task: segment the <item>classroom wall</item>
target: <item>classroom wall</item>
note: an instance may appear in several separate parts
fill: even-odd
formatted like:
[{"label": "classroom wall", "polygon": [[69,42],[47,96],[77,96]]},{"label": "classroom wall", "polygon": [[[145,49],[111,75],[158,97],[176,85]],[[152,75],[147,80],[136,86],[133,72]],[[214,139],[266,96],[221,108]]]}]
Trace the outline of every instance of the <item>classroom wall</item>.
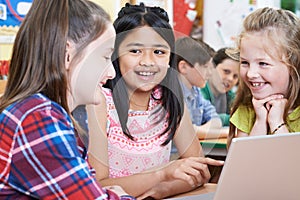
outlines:
[{"label": "classroom wall", "polygon": [[[164,4],[166,5],[168,9],[167,9],[170,13],[172,10],[172,4],[173,0],[115,0],[110,1],[106,0],[90,0],[98,4],[102,7],[108,12],[111,17],[112,22],[116,19],[118,11],[119,11],[121,7],[125,5],[125,3],[130,2],[136,4],[134,3],[144,2],[144,1],[148,4],[152,3],[155,4],[159,5]],[[0,27],[0,60],[10,60],[11,55],[13,46],[13,43],[14,37],[18,29],[18,27]],[[172,22],[172,15],[170,15],[170,19]]]},{"label": "classroom wall", "polygon": [[98,4],[106,10],[110,15],[112,20],[116,17],[116,13],[118,8],[120,7],[121,1],[122,0],[116,0],[118,1],[114,0],[112,1],[102,0],[90,0]]},{"label": "classroom wall", "polygon": [[10,60],[12,50],[12,46],[14,45],[11,44],[0,44],[0,60]]},{"label": "classroom wall", "polygon": [[229,0],[225,1],[215,0],[204,0],[204,11],[203,16],[204,20],[203,24],[203,40],[216,50],[223,47],[230,46],[235,46],[236,42],[236,37],[239,33],[241,29],[243,19],[247,15],[254,10],[261,7],[267,6],[276,7],[280,7],[281,0],[250,0]]},{"label": "classroom wall", "polygon": [[[256,8],[249,2],[255,2],[256,6],[260,7],[266,5],[279,5],[281,0],[258,0],[254,1],[244,0],[204,0],[203,17],[203,40],[215,49],[218,49],[225,46],[234,46],[234,38],[239,31],[239,27],[244,16]],[[9,60],[11,56],[12,48],[13,35],[16,31],[16,29],[12,30],[8,30],[3,31],[1,26],[0,28],[0,60]],[[104,0],[91,0],[93,1],[101,6],[110,14],[112,21],[117,17],[117,13],[120,9],[126,2],[130,2],[135,3],[142,0],[114,0],[110,1]],[[169,8],[172,2],[178,0],[151,0],[157,3],[165,1]],[[3,43],[3,35],[5,35],[4,39],[5,41]],[[168,9],[172,14],[172,9]],[[172,15],[170,15],[170,19],[172,19]],[[221,22],[218,25],[217,21]]]},{"label": "classroom wall", "polygon": [[[0,60],[10,60],[13,46],[13,42],[14,38],[15,35],[18,30],[18,27],[0,27]],[[115,0],[111,1],[103,0],[90,0],[102,6],[110,15],[112,20],[114,20],[117,14],[117,12],[120,8],[122,4],[123,5],[130,0]]]},{"label": "classroom wall", "polygon": [[17,33],[18,29],[18,27],[0,27],[0,60],[10,60],[11,55],[13,46],[14,35]]}]

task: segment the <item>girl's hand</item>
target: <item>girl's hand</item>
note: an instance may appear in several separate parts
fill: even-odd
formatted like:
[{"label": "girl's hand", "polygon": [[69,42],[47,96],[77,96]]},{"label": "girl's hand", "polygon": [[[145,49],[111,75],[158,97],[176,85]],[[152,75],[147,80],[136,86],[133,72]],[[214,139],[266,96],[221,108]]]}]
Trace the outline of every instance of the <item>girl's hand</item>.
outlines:
[{"label": "girl's hand", "polygon": [[[137,196],[137,200],[149,200],[162,199],[166,197],[169,191],[169,187],[168,183],[170,182],[164,182],[156,185],[146,192],[138,197]],[[171,185],[171,182],[170,183]]]},{"label": "girl's hand", "polygon": [[273,102],[271,101],[278,99],[282,99],[283,97],[284,96],[280,94],[276,94],[267,97],[263,99],[255,99],[253,96],[252,102],[256,115],[256,120],[260,121],[264,121],[267,122],[268,118],[268,113],[272,106],[272,103],[269,102]]},{"label": "girl's hand", "polygon": [[[160,183],[156,185],[146,192],[138,197],[137,200],[146,199],[162,199],[170,195],[172,195],[175,193],[169,191],[174,190],[178,192],[175,188],[180,187],[181,190],[183,186],[186,190],[190,190],[197,187],[207,183],[210,178],[210,174],[207,165],[222,166],[224,163],[224,161],[220,161],[209,158],[199,157],[189,157],[170,162],[169,164],[159,170],[164,174],[164,177]],[[183,184],[178,185],[178,179],[182,184],[182,180],[188,184],[181,185]]]},{"label": "girl's hand", "polygon": [[222,161],[218,161],[213,159],[201,157],[188,157],[190,158],[186,158],[172,161],[163,169],[164,176],[164,180],[167,181],[171,181],[175,179],[179,179],[185,181],[193,187],[199,186],[203,184],[208,182],[210,178],[210,175],[207,164],[211,165],[220,166],[224,164],[224,162]]},{"label": "girl's hand", "polygon": [[267,118],[270,129],[273,130],[280,124],[284,122],[283,117],[285,106],[287,102],[287,99],[282,96],[284,95],[279,95],[281,96],[277,98],[269,101],[267,102],[268,110],[268,116]]},{"label": "girl's hand", "polygon": [[257,121],[261,121],[266,122],[267,120],[267,115],[268,111],[265,105],[268,100],[266,99],[255,99],[253,96],[252,102],[256,115],[256,119]]},{"label": "girl's hand", "polygon": [[123,189],[122,187],[115,185],[113,186],[109,186],[103,187],[106,189],[112,191],[119,196],[128,195]]}]

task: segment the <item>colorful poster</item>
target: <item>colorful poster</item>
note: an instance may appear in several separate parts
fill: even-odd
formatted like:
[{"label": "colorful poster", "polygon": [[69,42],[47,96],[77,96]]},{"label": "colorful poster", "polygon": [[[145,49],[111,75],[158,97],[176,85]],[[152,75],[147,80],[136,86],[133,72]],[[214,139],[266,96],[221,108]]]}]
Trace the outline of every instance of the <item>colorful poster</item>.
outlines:
[{"label": "colorful poster", "polygon": [[22,21],[30,8],[33,0],[0,0],[0,26],[19,26]]}]

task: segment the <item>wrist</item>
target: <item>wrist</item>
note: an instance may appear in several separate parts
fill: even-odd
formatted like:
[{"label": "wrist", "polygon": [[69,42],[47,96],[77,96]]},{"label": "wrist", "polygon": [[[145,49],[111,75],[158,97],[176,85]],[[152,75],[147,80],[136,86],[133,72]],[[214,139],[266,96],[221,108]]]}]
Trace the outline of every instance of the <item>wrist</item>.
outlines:
[{"label": "wrist", "polygon": [[163,168],[156,170],[155,173],[156,178],[157,176],[158,182],[162,182],[166,180],[167,178],[167,174],[165,172],[164,168]]},{"label": "wrist", "polygon": [[274,126],[276,127],[272,129],[272,127],[270,127],[271,133],[272,134],[274,134],[280,129],[287,124],[284,122],[280,123],[278,124],[280,125]]}]

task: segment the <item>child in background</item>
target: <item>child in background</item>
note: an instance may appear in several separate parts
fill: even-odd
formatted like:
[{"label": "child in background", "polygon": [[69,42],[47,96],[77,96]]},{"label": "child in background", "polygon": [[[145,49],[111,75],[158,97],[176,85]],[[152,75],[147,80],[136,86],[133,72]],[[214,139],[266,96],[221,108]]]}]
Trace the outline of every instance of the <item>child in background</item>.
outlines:
[{"label": "child in background", "polygon": [[211,102],[203,98],[200,89],[204,87],[208,78],[211,76],[211,71],[213,67],[211,55],[206,51],[205,47],[198,42],[189,37],[181,37],[176,40],[176,57],[175,62],[180,75],[181,85],[183,92],[185,101],[187,105],[194,127],[199,139],[208,138],[212,138],[227,137],[228,133],[228,128],[223,128],[222,123],[214,107]]},{"label": "child in background", "polygon": [[228,139],[229,146],[233,137],[239,137],[259,135],[274,134],[300,131],[300,52],[300,20],[295,14],[287,10],[271,8],[261,8],[249,14],[245,19],[243,23],[243,31],[240,33],[238,46],[240,51],[240,59],[241,63],[240,70],[240,76],[242,81],[239,85],[231,116],[230,135]]},{"label": "child in background", "polygon": [[[83,104],[100,103],[102,99],[97,95],[100,91],[99,82],[103,83],[108,79],[114,77],[115,73],[110,60],[115,38],[115,32],[108,15],[102,8],[83,0],[70,1],[66,0],[35,0],[21,25],[16,37],[14,45],[6,90],[0,100],[0,144],[1,148],[0,181],[0,199],[120,199],[117,195],[101,188],[92,175],[85,159],[85,153],[79,151],[76,139],[77,134],[70,113],[77,105]],[[88,80],[88,84],[81,85]],[[84,150],[85,146],[79,147]]]},{"label": "child in background", "polygon": [[[181,90],[173,61],[174,43],[175,39],[173,31],[170,25],[167,13],[159,7],[147,7],[143,4],[137,5],[131,5],[127,3],[120,11],[114,25],[117,35],[113,57],[113,62],[116,72],[116,77],[107,84],[108,88],[103,91],[107,104],[107,112],[98,114],[108,116],[107,132],[108,149],[98,148],[98,151],[91,152],[96,172],[110,172],[107,176],[97,173],[97,178],[102,185],[120,185],[129,194],[142,199],[150,196],[155,199],[159,199],[191,190],[207,182],[210,177],[207,165],[222,165],[222,162],[203,157],[202,150],[197,137],[194,131],[188,114],[184,108],[184,103]],[[170,162],[170,156],[171,144],[173,140],[178,148],[181,159]],[[100,161],[101,154],[108,155],[109,167]]]},{"label": "child in background", "polygon": [[205,87],[201,88],[201,92],[204,98],[208,100],[215,106],[216,110],[220,117],[222,121],[222,126],[229,126],[230,110],[233,101],[235,97],[235,92],[232,91],[232,88],[237,85],[238,81],[239,73],[239,57],[238,53],[235,49],[231,48],[220,48],[215,54],[213,58],[213,62],[215,66],[212,75],[209,79]]}]

